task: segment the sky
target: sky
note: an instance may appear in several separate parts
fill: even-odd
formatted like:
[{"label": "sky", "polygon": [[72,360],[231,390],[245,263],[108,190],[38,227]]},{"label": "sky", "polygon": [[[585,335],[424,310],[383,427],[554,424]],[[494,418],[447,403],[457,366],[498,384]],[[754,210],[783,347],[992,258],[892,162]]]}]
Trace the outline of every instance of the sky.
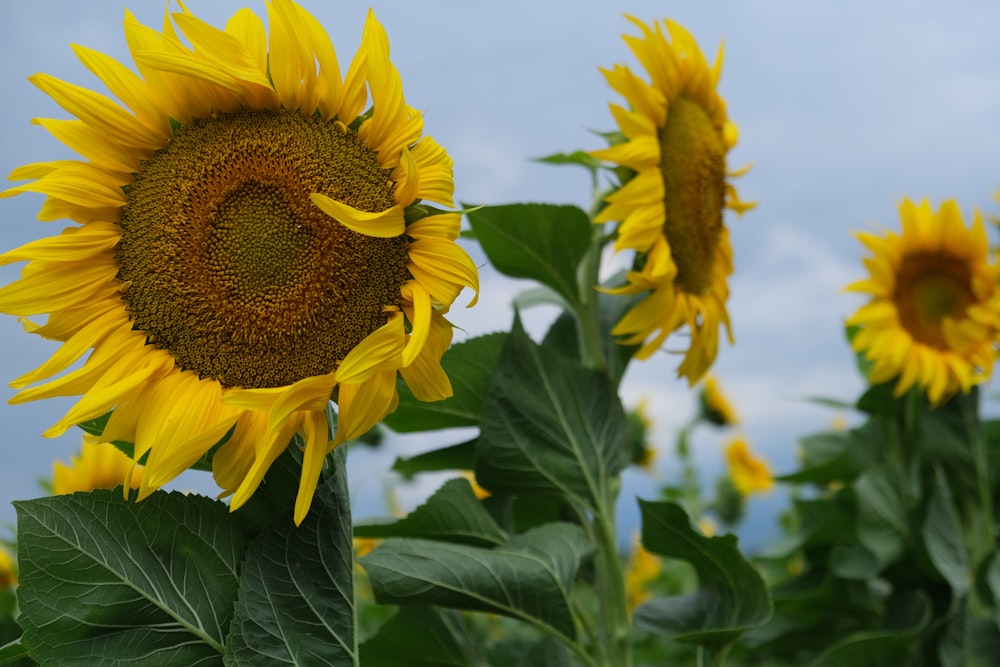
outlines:
[{"label": "sky", "polygon": [[[843,337],[843,321],[861,302],[841,288],[863,275],[862,251],[850,231],[899,227],[897,208],[902,198],[957,199],[964,212],[999,213],[990,195],[1000,187],[1000,46],[994,31],[1000,23],[1000,4],[986,0],[957,2],[744,0],[740,2],[509,0],[502,3],[384,0],[371,3],[387,31],[409,104],[423,111],[426,131],[454,157],[457,199],[478,204],[545,202],[590,206],[589,179],[583,169],[543,165],[531,160],[551,153],[604,147],[595,132],[615,129],[607,104],[619,101],[597,69],[635,62],[620,36],[637,32],[623,14],[647,20],[672,17],[692,32],[710,59],[726,45],[720,91],[740,132],[740,142],[729,154],[729,167],[754,166],[737,184],[742,199],[758,202],[758,208],[739,219],[727,216],[735,258],[729,307],[737,345],[723,348],[713,369],[743,419],[740,430],[780,473],[792,470],[797,439],[828,427],[835,413],[809,402],[809,397],[857,398],[863,386]],[[31,121],[31,117],[69,117],[26,79],[39,70],[89,88],[100,85],[75,59],[69,45],[76,42],[129,62],[121,28],[125,5],[109,1],[34,0],[0,7],[0,80],[4,102],[0,107],[0,174],[30,162],[75,157]],[[70,399],[11,406],[6,383],[43,362],[56,346],[24,332],[14,317],[0,315],[0,537],[15,519],[10,500],[39,496],[38,480],[50,476],[53,459],[67,459],[79,445],[78,431],[51,441],[39,435],[73,403]],[[621,507],[624,527],[635,521],[634,496],[654,497],[658,484],[677,479],[669,454],[677,429],[692,416],[696,399],[684,382],[673,380],[677,357],[660,354],[631,368],[621,389],[627,406],[647,398],[655,425],[654,441],[663,451],[656,473],[628,472]],[[483,266],[480,304],[470,311],[453,310],[454,321],[471,335],[506,329],[512,317],[511,299],[526,286]],[[31,194],[0,200],[0,247],[6,249],[59,231],[65,224],[35,221],[42,198]],[[330,32],[343,64],[356,51],[368,4],[302,0]],[[378,513],[393,454],[362,451],[351,460],[355,514]],[[706,477],[721,471],[724,434],[704,429],[695,432],[693,453]],[[218,26],[242,5],[264,14],[263,1],[187,0],[189,10]],[[743,538],[752,546],[771,530],[786,495],[780,490],[750,502],[760,530]],[[460,441],[467,433],[391,438],[391,451],[409,454]],[[134,0],[127,5],[142,23],[160,27],[165,1]],[[403,504],[417,503],[440,479],[398,488]],[[544,310],[526,314],[530,332],[540,337],[554,313]],[[213,492],[209,476],[184,476],[180,487]],[[0,284],[16,279],[22,265],[0,268]]]}]

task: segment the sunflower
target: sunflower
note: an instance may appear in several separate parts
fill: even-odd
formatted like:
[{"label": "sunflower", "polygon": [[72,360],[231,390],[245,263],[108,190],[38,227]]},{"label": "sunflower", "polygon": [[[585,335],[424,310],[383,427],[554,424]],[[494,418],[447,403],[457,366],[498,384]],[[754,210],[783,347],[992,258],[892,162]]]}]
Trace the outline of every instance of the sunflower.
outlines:
[{"label": "sunflower", "polygon": [[85,438],[79,456],[73,456],[69,465],[57,460],[53,467],[52,490],[55,495],[70,494],[78,491],[87,492],[96,489],[113,489],[120,485],[130,488],[139,486],[142,476],[142,466],[135,466],[130,458],[112,444]]},{"label": "sunflower", "polygon": [[15,562],[4,547],[0,544],[0,590],[13,588],[17,583],[17,572]]},{"label": "sunflower", "polygon": [[770,468],[766,461],[756,455],[752,452],[746,439],[742,437],[734,437],[726,444],[725,451],[731,481],[735,489],[743,496],[749,495],[753,493],[769,491],[773,486],[774,482]]},{"label": "sunflower", "polygon": [[[465,286],[478,292],[478,273],[470,258],[456,243],[461,216],[421,202],[453,207],[452,161],[442,147],[424,133],[422,116],[406,104],[384,29],[369,11],[360,48],[343,75],[331,40],[313,16],[290,0],[267,2],[269,28],[248,8],[239,11],[219,30],[186,10],[167,15],[161,32],[142,25],[127,11],[123,31],[138,73],[102,53],[75,45],[77,57],[121,102],[41,73],[29,79],[76,119],[36,121],[85,159],[31,164],[13,171],[12,180],[31,180],[4,193],[36,192],[47,196],[38,218],[75,222],[61,233],[0,255],[0,262],[28,261],[20,279],[0,290],[0,310],[20,317],[48,314],[45,325],[26,320],[27,330],[64,343],[50,360],[15,381],[15,403],[62,395],[83,396],[45,435],[53,437],[113,409],[101,439],[134,442],[134,460],[146,462],[139,499],[173,479],[226,437],[213,459],[214,476],[235,509],[244,504],[296,432],[304,438],[303,468],[293,518],[299,524],[308,511],[324,459],[334,447],[365,432],[397,405],[397,374],[422,401],[449,397],[452,387],[439,362],[453,335],[444,314]],[[336,433],[329,433],[325,409],[332,397],[339,404]],[[83,365],[36,387],[27,387],[63,371],[89,351]]]},{"label": "sunflower", "polygon": [[735,409],[723,391],[719,382],[712,375],[705,378],[700,396],[700,411],[702,418],[717,426],[728,426],[735,425],[739,420]]},{"label": "sunflower", "polygon": [[646,294],[617,324],[611,333],[623,336],[622,344],[640,345],[636,355],[640,360],[650,357],[671,333],[687,324],[691,338],[677,373],[693,385],[708,369],[716,358],[720,325],[733,343],[726,303],[728,296],[727,278],[732,271],[732,251],[723,218],[724,207],[741,214],[754,205],[741,201],[728,178],[739,174],[727,172],[726,153],[736,144],[738,131],[727,115],[725,102],[716,91],[722,63],[722,50],[711,68],[692,36],[672,20],[650,26],[627,16],[641,30],[642,37],[623,37],[651,79],[650,84],[623,65],[601,70],[612,89],[622,95],[630,106],[609,105],[620,130],[622,141],[606,149],[592,152],[593,156],[625,167],[629,176],[621,187],[606,198],[607,205],[594,219],[596,223],[618,222],[615,251],[632,250],[638,253],[636,269],[628,273],[626,286],[611,291],[622,294]]},{"label": "sunflower", "polygon": [[875,384],[898,378],[894,394],[901,395],[915,385],[924,388],[931,403],[936,406],[960,389],[965,392],[990,376],[995,360],[1000,329],[1000,265],[991,251],[982,217],[975,213],[971,230],[965,226],[960,209],[954,200],[945,201],[935,213],[926,199],[917,205],[906,199],[900,204],[902,234],[887,232],[882,236],[862,231],[855,235],[874,255],[864,260],[870,276],[846,288],[872,297],[847,322],[860,328],[852,338],[852,347],[872,362],[868,379]]}]

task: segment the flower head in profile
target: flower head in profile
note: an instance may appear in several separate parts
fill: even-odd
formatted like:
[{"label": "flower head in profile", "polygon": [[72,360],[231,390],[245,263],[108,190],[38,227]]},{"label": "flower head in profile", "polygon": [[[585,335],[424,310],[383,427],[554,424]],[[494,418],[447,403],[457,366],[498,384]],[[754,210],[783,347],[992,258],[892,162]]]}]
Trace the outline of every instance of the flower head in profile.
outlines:
[{"label": "flower head in profile", "polygon": [[135,464],[131,458],[110,443],[84,439],[79,455],[73,455],[69,465],[57,460],[53,466],[52,489],[54,494],[59,495],[90,491],[94,489],[113,489],[123,484],[126,488],[137,488],[141,483],[143,467]]},{"label": "flower head in profile", "polygon": [[[358,52],[344,71],[328,35],[311,15],[291,0],[267,2],[267,24],[249,9],[240,10],[219,30],[185,9],[167,16],[161,31],[142,25],[128,12],[123,26],[136,71],[95,50],[73,47],[82,62],[119,101],[41,73],[30,80],[76,118],[36,121],[83,158],[33,164],[14,170],[11,179],[31,181],[3,193],[37,192],[46,196],[39,218],[74,222],[61,233],[3,254],[0,262],[28,261],[20,279],[0,290],[0,311],[25,318],[47,313],[44,325],[25,320],[27,330],[64,343],[46,364],[14,381],[17,403],[54,396],[81,395],[80,400],[45,435],[55,437],[74,425],[112,411],[103,440],[135,442],[134,458],[147,462],[138,497],[143,498],[192,465],[228,434],[213,460],[214,477],[238,509],[254,492],[272,463],[298,432],[306,445],[294,520],[301,522],[309,508],[325,456],[337,445],[363,434],[397,405],[396,379],[400,374],[418,399],[432,401],[451,395],[451,385],[439,362],[453,335],[444,314],[465,286],[478,291],[478,270],[457,243],[461,217],[423,202],[453,207],[452,159],[423,129],[422,116],[406,103],[384,30],[370,11]],[[325,410],[331,398],[339,405],[336,431],[329,432]]]},{"label": "flower head in profile", "polygon": [[0,590],[13,588],[18,582],[16,566],[13,559],[4,546],[0,545]]},{"label": "flower head in profile", "polygon": [[742,437],[734,437],[726,444],[725,451],[730,478],[735,489],[743,496],[769,491],[773,487],[774,482],[770,467],[766,461],[753,453],[746,439]]},{"label": "flower head in profile", "polygon": [[737,424],[739,420],[734,407],[723,391],[721,385],[714,376],[707,376],[704,381],[699,398],[700,406],[700,411],[702,418],[717,426],[731,426]]},{"label": "flower head in profile", "polygon": [[916,385],[923,389],[934,406],[961,390],[965,392],[990,376],[996,357],[1000,328],[1000,265],[990,247],[981,215],[975,213],[971,228],[966,227],[956,202],[946,200],[935,213],[927,200],[917,204],[905,199],[900,206],[902,234],[887,232],[883,235],[862,232],[855,235],[874,255],[864,260],[870,276],[846,288],[871,297],[847,322],[859,328],[852,338],[852,347],[870,360],[869,380],[875,384],[897,379],[895,390],[897,397]]},{"label": "flower head in profile", "polygon": [[726,207],[740,214],[754,205],[740,201],[727,170],[727,155],[739,136],[716,89],[722,67],[722,51],[710,67],[693,37],[681,26],[669,20],[651,26],[629,17],[642,34],[624,38],[649,77],[648,81],[623,64],[602,72],[610,85],[629,105],[610,104],[623,140],[606,149],[592,152],[593,157],[618,164],[629,174],[622,186],[606,198],[607,206],[594,218],[597,223],[618,222],[616,251],[631,250],[637,253],[635,269],[627,274],[627,284],[613,292],[645,295],[613,328],[624,344],[641,345],[635,355],[642,360],[652,355],[672,332],[686,326],[691,336],[678,372],[693,385],[708,369],[716,358],[720,326],[725,328],[732,343],[727,305],[729,276],[732,271],[732,252],[722,213]]}]

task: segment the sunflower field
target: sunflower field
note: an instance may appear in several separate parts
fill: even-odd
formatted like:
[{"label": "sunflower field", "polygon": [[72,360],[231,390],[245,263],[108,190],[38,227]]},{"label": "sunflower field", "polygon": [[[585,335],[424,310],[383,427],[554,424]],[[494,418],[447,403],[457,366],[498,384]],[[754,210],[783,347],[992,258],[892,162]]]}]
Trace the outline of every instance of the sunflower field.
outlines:
[{"label": "sunflower field", "polygon": [[[550,170],[580,174],[591,205],[469,202],[456,195],[456,163],[405,92],[386,28],[369,9],[354,53],[335,47],[326,27],[295,0],[271,0],[262,13],[244,7],[216,26],[177,1],[158,28],[123,14],[129,63],[83,45],[71,48],[99,91],[40,72],[29,81],[69,116],[32,120],[77,157],[20,165],[0,197],[40,196],[38,219],[65,227],[0,254],[0,265],[23,263],[17,278],[0,288],[0,311],[57,347],[41,365],[10,380],[14,404],[69,397],[73,401],[42,435],[83,434],[77,455],[57,463],[36,498],[14,501],[18,522],[0,545],[0,665],[464,667],[847,666],[989,667],[1000,664],[1000,421],[983,408],[1000,344],[1000,262],[989,218],[952,200],[902,199],[896,219],[857,233],[857,276],[843,287],[861,302],[842,328],[863,391],[856,398],[812,397],[832,415],[828,429],[800,438],[794,468],[780,474],[740,428],[742,410],[712,370],[736,339],[730,286],[737,256],[729,226],[758,213],[740,183],[754,168],[733,159],[741,135],[721,93],[724,48],[709,57],[686,27],[668,18],[623,18],[622,63],[599,68],[609,99],[607,124],[590,145],[539,158]],[[384,517],[366,518],[352,504],[349,459],[392,450],[398,485],[425,479],[427,496],[406,506],[387,488]],[[660,416],[627,390],[629,369],[651,365],[682,380],[691,417],[672,433],[668,453],[652,440]],[[520,282],[505,329],[468,335],[478,313],[508,306],[487,299],[479,273],[488,270]],[[773,535],[747,550],[750,503],[781,488],[786,495]],[[704,474],[693,441],[707,432],[722,440],[717,477]],[[657,457],[670,457],[651,494],[631,491],[632,474],[662,469]],[[211,481],[211,494],[181,491],[190,470]],[[418,452],[392,446],[404,435],[429,443]],[[553,315],[540,332],[525,322],[540,309]]]}]

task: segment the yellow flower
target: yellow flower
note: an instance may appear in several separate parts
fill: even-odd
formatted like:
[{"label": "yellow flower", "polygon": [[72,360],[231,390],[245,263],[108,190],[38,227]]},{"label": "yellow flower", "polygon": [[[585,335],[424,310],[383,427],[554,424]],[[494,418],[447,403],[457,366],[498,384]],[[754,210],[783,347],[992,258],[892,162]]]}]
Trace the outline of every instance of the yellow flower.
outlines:
[{"label": "yellow flower", "polygon": [[120,485],[130,488],[138,487],[142,479],[143,467],[134,465],[133,461],[124,453],[110,443],[84,440],[79,456],[73,456],[69,465],[57,460],[53,467],[52,490],[57,495],[73,493],[79,491],[86,492],[95,489],[113,489]]},{"label": "yellow flower", "polygon": [[16,566],[10,555],[4,547],[0,546],[0,589],[7,589],[12,588],[18,583]]},{"label": "yellow flower", "polygon": [[730,440],[726,447],[725,452],[729,468],[729,473],[735,488],[740,494],[745,496],[753,493],[770,491],[774,483],[770,468],[766,461],[752,453],[745,438],[741,437],[735,437]]},{"label": "yellow flower", "polygon": [[863,231],[855,235],[874,255],[864,260],[870,276],[846,288],[872,297],[847,322],[860,328],[852,339],[852,346],[872,362],[868,380],[878,384],[899,377],[894,391],[898,397],[915,385],[924,389],[932,405],[939,404],[960,389],[965,392],[990,376],[995,361],[1000,327],[1000,265],[989,248],[985,227],[978,212],[974,215],[972,228],[966,228],[956,202],[946,200],[935,214],[927,200],[917,205],[905,199],[900,206],[902,233],[885,232],[884,237]]},{"label": "yellow flower", "polygon": [[[470,257],[456,244],[461,216],[418,203],[425,200],[453,207],[452,161],[442,147],[423,133],[422,115],[406,104],[385,31],[370,11],[359,50],[343,76],[330,38],[312,15],[290,0],[267,2],[269,28],[249,9],[240,10],[219,30],[184,10],[167,16],[161,32],[142,25],[126,11],[124,34],[139,74],[98,51],[73,47],[82,62],[121,102],[42,73],[30,80],[77,119],[36,121],[85,159],[32,164],[13,171],[12,180],[32,180],[3,193],[37,192],[48,196],[38,217],[76,222],[60,234],[0,255],[0,262],[29,261],[20,279],[0,290],[0,310],[21,317],[49,314],[44,326],[27,321],[27,330],[65,343],[45,365],[15,380],[17,403],[58,395],[83,395],[69,413],[44,434],[51,437],[115,408],[102,439],[135,442],[135,460],[149,456],[139,495],[141,499],[186,469],[231,431],[213,460],[215,478],[237,509],[253,494],[271,464],[298,431],[306,443],[294,518],[301,523],[309,508],[325,456],[337,445],[362,434],[396,407],[398,373],[421,401],[449,397],[452,387],[439,362],[453,335],[443,315],[465,286],[478,291],[478,273]],[[325,409],[332,396],[338,403],[338,430],[329,435]],[[90,350],[84,365],[38,387],[24,388],[64,370]]]},{"label": "yellow flower", "polygon": [[633,535],[632,550],[624,574],[627,606],[630,614],[641,604],[650,598],[649,584],[657,579],[662,571],[662,563],[660,558],[643,547],[638,533]]},{"label": "yellow flower", "polygon": [[357,538],[358,537],[352,539],[355,553],[355,558],[359,559],[371,553],[381,542],[381,540],[376,538]]},{"label": "yellow flower", "polygon": [[718,426],[729,426],[737,424],[739,420],[734,408],[724,393],[720,384],[713,376],[707,376],[704,381],[700,399],[703,418]]},{"label": "yellow flower", "polygon": [[714,537],[718,531],[717,523],[709,516],[704,516],[696,523],[701,533],[706,537]]},{"label": "yellow flower", "polygon": [[462,471],[461,476],[467,480],[470,484],[474,494],[477,499],[480,500],[486,499],[492,495],[490,491],[479,485],[473,472],[469,471]]},{"label": "yellow flower", "polygon": [[727,278],[732,271],[732,253],[722,211],[726,207],[740,214],[754,205],[741,201],[728,178],[739,174],[727,172],[726,155],[738,139],[737,127],[728,119],[725,102],[716,91],[722,63],[722,50],[711,68],[690,33],[670,20],[650,26],[628,16],[643,35],[623,37],[651,79],[649,83],[621,64],[603,72],[610,86],[629,102],[629,108],[614,104],[609,105],[625,141],[592,153],[593,157],[619,164],[635,174],[606,199],[608,205],[595,217],[595,223],[619,222],[615,251],[632,250],[639,253],[637,267],[627,275],[628,284],[612,292],[623,294],[647,293],[612,330],[615,335],[624,335],[623,344],[641,345],[636,355],[640,360],[650,357],[671,333],[687,324],[691,340],[677,372],[693,385],[706,372],[716,358],[720,325],[733,343],[726,303],[729,294]]}]

